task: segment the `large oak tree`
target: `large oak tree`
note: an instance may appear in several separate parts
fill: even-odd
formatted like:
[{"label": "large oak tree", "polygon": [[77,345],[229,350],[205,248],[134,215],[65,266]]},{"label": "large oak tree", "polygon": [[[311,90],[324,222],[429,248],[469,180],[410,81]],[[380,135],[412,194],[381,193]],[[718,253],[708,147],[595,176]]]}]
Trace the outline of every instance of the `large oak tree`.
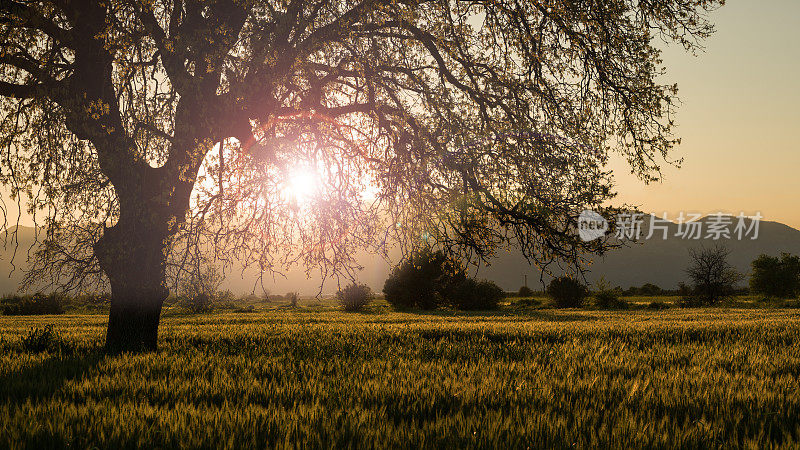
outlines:
[{"label": "large oak tree", "polygon": [[[561,261],[580,264],[586,254],[603,250],[603,240],[583,242],[574,234],[574,220],[581,208],[599,208],[614,196],[607,161],[611,152],[620,152],[644,181],[654,179],[676,141],[671,131],[676,88],[663,82],[657,42],[672,42],[693,52],[712,29],[704,14],[722,2],[711,0],[169,0],[37,1],[8,0],[0,2],[1,179],[14,200],[25,202],[45,231],[31,274],[36,280],[69,289],[86,289],[94,283],[109,283],[113,297],[107,335],[108,350],[155,349],[161,306],[168,293],[168,281],[203,259],[254,265],[267,274],[296,261],[322,270],[324,275],[346,274],[355,267],[354,249],[384,250],[390,241],[408,249],[420,244],[436,246],[467,257],[486,257],[497,245],[515,244],[537,265]],[[299,168],[315,176],[314,195],[301,201],[286,186]]]}]

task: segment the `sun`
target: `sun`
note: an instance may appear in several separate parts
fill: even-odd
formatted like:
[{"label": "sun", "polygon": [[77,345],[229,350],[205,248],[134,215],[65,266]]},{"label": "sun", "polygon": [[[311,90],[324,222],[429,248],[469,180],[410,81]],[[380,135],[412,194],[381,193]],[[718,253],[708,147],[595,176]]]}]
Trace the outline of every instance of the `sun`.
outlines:
[{"label": "sun", "polygon": [[319,194],[320,186],[320,182],[319,175],[312,169],[305,167],[293,169],[289,174],[285,188],[285,193],[290,200],[295,201],[299,204],[307,204]]}]

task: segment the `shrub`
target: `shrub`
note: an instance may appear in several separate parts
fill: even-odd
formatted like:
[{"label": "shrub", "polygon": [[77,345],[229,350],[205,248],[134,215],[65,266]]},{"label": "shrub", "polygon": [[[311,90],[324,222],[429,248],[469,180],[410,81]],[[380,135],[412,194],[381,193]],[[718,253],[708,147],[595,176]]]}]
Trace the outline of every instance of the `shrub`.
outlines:
[{"label": "shrub", "polygon": [[588,290],[585,285],[567,276],[562,276],[551,281],[547,288],[547,294],[553,299],[556,306],[562,308],[580,307],[582,306]]},{"label": "shrub", "polygon": [[352,283],[348,286],[338,291],[336,295],[339,302],[343,307],[345,311],[361,311],[373,298],[373,294],[368,285]]},{"label": "shrub", "polygon": [[419,308],[430,309],[445,305],[467,310],[483,310],[496,309],[500,301],[505,295],[504,291],[494,283],[487,281],[477,281],[468,277],[463,267],[440,252],[425,250],[414,255],[395,268],[385,282],[383,290],[387,302],[397,309]]},{"label": "shrub", "polygon": [[756,300],[760,307],[781,308],[796,308],[800,307],[800,299],[784,299],[772,296],[768,297],[762,297]]},{"label": "shrub", "polygon": [[255,306],[251,304],[244,307],[236,307],[232,310],[237,313],[251,313],[256,311]]},{"label": "shrub", "polygon": [[110,293],[97,292],[95,293],[84,293],[73,298],[71,303],[72,305],[95,311],[107,311],[110,306],[111,301],[111,297]]},{"label": "shrub", "polygon": [[651,283],[647,283],[639,287],[632,286],[623,292],[624,295],[631,296],[650,296],[663,295],[665,291],[658,286]]},{"label": "shrub", "polygon": [[594,296],[595,298],[595,306],[604,309],[627,309],[629,306],[628,302],[621,298],[619,296],[617,292],[613,290],[608,289],[597,292]]},{"label": "shrub", "polygon": [[2,302],[5,304],[3,311],[3,315],[35,315],[58,314],[63,314],[64,311],[62,306],[63,298],[57,294],[46,294],[37,293],[30,297],[13,296],[4,298]]},{"label": "shrub", "polygon": [[653,310],[663,310],[669,308],[669,306],[667,303],[660,301],[653,301],[651,302],[650,302],[647,308]]},{"label": "shrub", "polygon": [[289,304],[292,308],[296,308],[298,307],[299,297],[299,293],[295,292],[288,292],[285,296],[284,298],[289,302]]},{"label": "shrub", "polygon": [[212,296],[205,292],[199,292],[197,293],[193,293],[186,297],[182,303],[184,307],[195,313],[207,312],[211,309],[212,301]]},{"label": "shrub", "polygon": [[383,289],[387,302],[397,309],[405,309],[417,307],[424,309],[432,309],[445,303],[448,296],[448,291],[453,289],[465,277],[463,269],[454,262],[450,260],[441,252],[433,252],[426,250],[415,254],[395,268],[385,282]]},{"label": "shrub", "polygon": [[612,288],[610,284],[602,276],[595,284],[595,291],[594,295],[596,307],[604,309],[627,309],[629,305],[626,301],[622,300],[619,295],[620,293],[618,288]]},{"label": "shrub", "polygon": [[21,343],[23,350],[34,353],[38,353],[46,351],[57,352],[63,347],[63,340],[58,332],[54,330],[52,324],[48,324],[43,328],[32,328],[27,335],[22,338]]},{"label": "shrub", "polygon": [[530,297],[534,295],[534,291],[527,286],[521,286],[518,292],[518,296],[522,298],[526,297]]},{"label": "shrub", "polygon": [[493,282],[484,280],[480,281],[465,277],[456,284],[448,293],[448,298],[453,306],[462,310],[493,310],[498,308],[500,300],[504,298],[505,294],[503,290]]}]

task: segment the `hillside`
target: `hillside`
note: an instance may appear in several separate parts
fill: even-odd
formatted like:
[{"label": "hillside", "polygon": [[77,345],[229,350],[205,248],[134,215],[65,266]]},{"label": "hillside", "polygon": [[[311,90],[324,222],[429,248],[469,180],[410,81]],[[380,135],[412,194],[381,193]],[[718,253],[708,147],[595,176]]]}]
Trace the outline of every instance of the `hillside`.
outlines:
[{"label": "hillside", "polygon": [[[602,257],[598,257],[587,275],[587,280],[593,282],[602,277],[614,285],[626,288],[630,286],[640,286],[645,283],[652,283],[666,289],[676,288],[678,283],[686,281],[685,270],[689,262],[689,250],[703,245],[708,246],[723,244],[731,251],[730,261],[740,272],[749,273],[751,261],[761,254],[778,255],[782,252],[800,254],[800,231],[778,222],[761,221],[758,238],[754,240],[747,238],[742,240],[730,239],[715,241],[710,239],[694,240],[681,239],[675,236],[678,230],[678,224],[669,224],[668,238],[664,240],[658,232],[656,237],[613,250]],[[520,254],[503,253],[490,266],[480,271],[480,275],[496,282],[507,290],[517,290],[524,282],[524,276],[528,273],[528,285],[535,289],[541,287],[538,270],[528,267],[524,258]],[[643,227],[643,234],[647,236],[647,227]]]}]

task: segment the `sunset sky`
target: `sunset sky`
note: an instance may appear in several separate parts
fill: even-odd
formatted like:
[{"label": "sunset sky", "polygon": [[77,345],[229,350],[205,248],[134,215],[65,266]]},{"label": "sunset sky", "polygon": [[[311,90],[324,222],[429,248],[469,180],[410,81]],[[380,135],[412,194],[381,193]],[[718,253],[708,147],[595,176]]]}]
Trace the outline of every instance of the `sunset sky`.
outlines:
[{"label": "sunset sky", "polygon": [[751,214],[760,211],[764,218],[800,228],[800,146],[797,134],[800,127],[800,44],[797,33],[800,28],[800,0],[733,0],[710,16],[718,32],[705,43],[706,51],[694,57],[677,48],[666,48],[663,55],[668,71],[665,81],[678,82],[682,104],[678,112],[676,134],[684,139],[674,155],[685,159],[682,168],[666,167],[662,183],[646,186],[628,174],[622,163],[614,164],[619,194],[618,200],[639,205],[645,211],[661,214],[665,210],[674,221],[679,211],[710,214],[718,211]]},{"label": "sunset sky", "polygon": [[[681,103],[678,111],[676,133],[683,141],[672,156],[685,159],[680,169],[665,164],[662,182],[647,186],[634,177],[621,159],[612,161],[619,194],[616,203],[627,203],[639,206],[642,210],[660,215],[667,211],[669,219],[675,220],[680,211],[705,215],[718,212],[754,214],[759,211],[766,220],[777,221],[800,229],[800,175],[800,145],[796,134],[800,125],[800,49],[797,32],[800,27],[800,0],[734,0],[710,15],[718,30],[705,44],[706,50],[694,57],[678,47],[664,48],[663,58],[668,72],[662,81],[679,84]],[[16,215],[16,208],[4,194],[12,225]],[[28,217],[22,217],[22,225],[33,225]]]}]

